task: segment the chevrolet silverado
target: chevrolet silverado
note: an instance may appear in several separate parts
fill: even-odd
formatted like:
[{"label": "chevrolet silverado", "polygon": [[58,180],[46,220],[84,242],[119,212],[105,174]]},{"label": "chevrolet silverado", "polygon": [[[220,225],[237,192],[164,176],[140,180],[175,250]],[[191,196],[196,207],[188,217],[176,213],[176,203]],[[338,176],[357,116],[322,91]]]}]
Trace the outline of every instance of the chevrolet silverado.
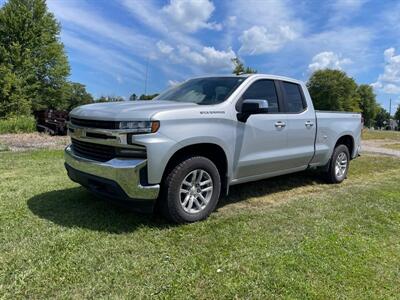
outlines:
[{"label": "chevrolet silverado", "polygon": [[315,111],[308,91],[304,82],[280,76],[255,74],[251,75],[208,76],[191,79],[171,88],[151,101],[127,101],[108,103],[98,103],[81,106],[71,112],[68,132],[72,142],[65,150],[65,165],[70,179],[103,196],[131,201],[139,208],[154,208],[156,204],[167,218],[176,223],[192,222],[204,219],[216,208],[220,196],[228,193],[230,186],[238,184],[305,170],[311,168],[320,168],[329,182],[340,183],[346,178],[350,161],[359,155],[362,123],[360,114],[349,112],[329,112]]}]

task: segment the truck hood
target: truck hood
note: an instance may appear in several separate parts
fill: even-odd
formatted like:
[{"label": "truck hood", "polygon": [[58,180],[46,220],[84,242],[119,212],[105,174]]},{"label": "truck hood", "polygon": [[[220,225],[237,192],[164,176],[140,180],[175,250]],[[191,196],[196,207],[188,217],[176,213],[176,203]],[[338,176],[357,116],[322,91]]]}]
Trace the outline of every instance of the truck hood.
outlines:
[{"label": "truck hood", "polygon": [[169,110],[175,110],[185,108],[196,107],[198,104],[190,103],[183,103],[171,101],[143,100],[141,101],[127,101],[115,102],[97,103],[85,105],[76,108],[71,111],[70,116],[78,118],[100,120],[121,121],[150,120],[152,116],[156,113]]}]

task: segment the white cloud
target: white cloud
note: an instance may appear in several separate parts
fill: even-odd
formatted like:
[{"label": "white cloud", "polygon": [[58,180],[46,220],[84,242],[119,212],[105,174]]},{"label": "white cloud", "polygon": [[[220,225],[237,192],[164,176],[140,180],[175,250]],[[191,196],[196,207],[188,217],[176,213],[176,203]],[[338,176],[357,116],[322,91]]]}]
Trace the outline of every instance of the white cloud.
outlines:
[{"label": "white cloud", "polygon": [[168,14],[153,1],[149,0],[144,1],[126,0],[121,0],[122,4],[135,19],[148,27],[152,31],[162,35],[164,40],[166,40],[172,44],[183,44],[200,49],[202,46],[198,40],[190,36],[184,26],[182,25],[177,26],[177,22],[170,18]]},{"label": "white cloud", "polygon": [[[172,30],[169,19],[168,21],[164,12],[163,14],[161,7],[152,0],[141,1],[131,0],[120,0],[121,4],[133,18],[136,21],[141,23],[147,27],[148,35],[154,35],[158,37],[158,39],[162,38],[170,44],[176,45],[179,44],[186,44],[192,47],[199,47],[199,42],[185,33],[176,30]],[[158,50],[162,50],[159,47],[163,48],[163,44],[157,46]],[[168,51],[167,48],[163,49]]]},{"label": "white cloud", "polygon": [[308,67],[309,71],[313,72],[317,70],[326,69],[326,68],[333,69],[342,70],[343,66],[344,66],[351,63],[352,61],[351,60],[346,58],[342,58],[338,55],[333,52],[327,51],[319,53],[312,58],[312,62]]},{"label": "white cloud", "polygon": [[181,30],[188,32],[195,32],[201,29],[205,28],[210,29],[221,30],[222,26],[214,22],[208,22],[215,8],[214,4],[208,0],[171,0],[170,4],[163,7],[162,10],[172,22]]},{"label": "white cloud", "polygon": [[237,16],[229,16],[226,21],[225,24],[229,26],[229,27],[234,26],[237,24]]},{"label": "white cloud", "polygon": [[175,48],[169,45],[162,41],[160,41],[157,43],[160,53],[165,57],[172,63],[184,64],[193,70],[200,69],[198,70],[209,72],[223,72],[232,69],[232,58],[236,57],[235,52],[231,49],[224,51],[218,50],[213,47],[204,47],[199,51],[193,49],[188,46],[184,45],[179,45]]},{"label": "white cloud", "polygon": [[[190,35],[195,31],[203,28],[216,29],[220,29],[220,25],[210,22],[209,20],[215,8],[212,2],[207,0],[178,1],[174,0],[164,7],[159,7],[156,2],[150,0],[146,1],[122,0],[121,3],[136,20],[142,22],[154,34],[158,36],[160,40],[156,44],[156,49],[159,57],[167,58],[163,63],[158,66],[161,70],[169,76],[180,77],[186,72],[181,68],[177,69],[173,64],[181,64],[184,69],[189,69],[196,73],[209,69],[217,69],[212,66],[207,67],[207,54],[202,53],[205,47],[200,41]],[[220,67],[221,62],[217,63]]]},{"label": "white cloud", "polygon": [[168,80],[168,86],[170,87],[174,87],[180,84],[181,84],[181,82],[176,80]]},{"label": "white cloud", "polygon": [[269,29],[262,26],[254,26],[247,30],[245,30],[239,39],[242,44],[241,48],[239,49],[239,53],[252,55],[275,52],[279,50],[284,44],[295,39],[297,37],[297,33],[292,30],[288,25],[283,25],[273,30]]},{"label": "white cloud", "polygon": [[[340,67],[352,76],[362,73],[370,71],[371,63],[374,59],[371,44],[374,37],[374,32],[367,28],[359,27],[338,27],[333,30],[328,30],[305,36],[292,43],[283,49],[282,58],[279,58],[277,62],[272,62],[278,65],[284,64],[289,65],[292,72],[295,68],[299,72],[303,72],[303,76],[307,77],[309,72],[304,72],[312,62],[312,58],[317,54],[323,52],[332,52],[336,54],[341,62]],[[285,62],[290,55],[290,62]],[[310,63],[305,64],[306,61]]]},{"label": "white cloud", "polygon": [[232,66],[232,59],[236,56],[233,50],[229,49],[228,51],[221,51],[217,50],[213,47],[204,47],[202,51],[203,56],[207,59],[207,64],[209,64],[212,70],[213,69],[220,70],[218,69],[225,70],[230,69]]},{"label": "white cloud", "polygon": [[179,45],[178,48],[179,56],[189,63],[196,65],[202,65],[206,64],[207,61],[206,58],[199,53],[195,51],[193,51],[187,46],[183,45]]},{"label": "white cloud", "polygon": [[170,54],[174,49],[173,47],[166,43],[160,40],[161,41],[158,41],[156,45],[159,51],[163,54]]},{"label": "white cloud", "polygon": [[202,71],[209,72],[214,73],[212,72],[222,73],[228,70],[232,70],[232,58],[237,57],[231,48],[227,51],[221,51],[217,50],[213,47],[203,47],[202,52],[192,51],[189,47],[185,46],[178,46],[178,55],[182,58],[188,63],[193,65],[190,67],[199,67]]},{"label": "white cloud", "polygon": [[[249,0],[245,1],[239,0],[231,0],[229,4],[226,23],[230,30],[225,39],[229,45],[236,39],[240,42],[239,53],[246,55],[253,55],[276,52],[283,47],[286,43],[302,36],[304,29],[304,20],[296,16],[296,12],[292,9],[296,6],[288,0],[271,0],[267,1]],[[234,17],[232,23],[232,15]]]},{"label": "white cloud", "polygon": [[395,48],[389,48],[384,51],[385,66],[384,69],[384,73],[379,75],[377,81],[371,85],[376,89],[378,89],[390,94],[400,94],[400,55],[395,55]]}]

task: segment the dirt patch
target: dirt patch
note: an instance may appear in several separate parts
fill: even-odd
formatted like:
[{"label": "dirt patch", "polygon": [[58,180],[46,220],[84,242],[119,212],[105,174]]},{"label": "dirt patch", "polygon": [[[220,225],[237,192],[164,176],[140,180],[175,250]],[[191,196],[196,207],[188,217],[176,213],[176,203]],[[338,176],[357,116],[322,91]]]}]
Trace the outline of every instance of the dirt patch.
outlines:
[{"label": "dirt patch", "polygon": [[396,141],[385,139],[381,139],[383,140],[368,140],[362,141],[362,152],[367,152],[386,155],[398,157],[400,157],[400,151],[398,150],[393,149],[385,148],[385,146],[394,144],[393,145],[398,143],[398,141]]},{"label": "dirt patch", "polygon": [[21,151],[37,149],[62,149],[69,144],[70,138],[67,136],[51,136],[47,134],[39,133],[30,133],[26,134],[8,134],[0,135],[0,147],[12,151]]}]

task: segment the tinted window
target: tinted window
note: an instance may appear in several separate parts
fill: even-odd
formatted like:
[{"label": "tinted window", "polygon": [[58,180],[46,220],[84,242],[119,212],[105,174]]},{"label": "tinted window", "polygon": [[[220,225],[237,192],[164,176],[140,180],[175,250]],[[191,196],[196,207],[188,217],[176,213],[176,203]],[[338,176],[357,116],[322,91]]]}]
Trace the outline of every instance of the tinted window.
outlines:
[{"label": "tinted window", "polygon": [[217,104],[226,100],[233,92],[245,79],[241,77],[210,77],[206,78],[200,78],[189,80],[159,95],[155,100],[164,100],[180,102],[188,102],[202,105]]},{"label": "tinted window", "polygon": [[303,111],[305,107],[303,101],[301,91],[301,87],[297,84],[286,82],[282,82],[282,84],[284,91],[286,104],[287,108],[287,112],[295,113]]},{"label": "tinted window", "polygon": [[248,99],[253,99],[268,100],[268,112],[272,113],[275,112],[279,112],[278,99],[275,87],[274,81],[270,80],[258,80],[251,85],[245,92],[242,97],[243,100]]}]

